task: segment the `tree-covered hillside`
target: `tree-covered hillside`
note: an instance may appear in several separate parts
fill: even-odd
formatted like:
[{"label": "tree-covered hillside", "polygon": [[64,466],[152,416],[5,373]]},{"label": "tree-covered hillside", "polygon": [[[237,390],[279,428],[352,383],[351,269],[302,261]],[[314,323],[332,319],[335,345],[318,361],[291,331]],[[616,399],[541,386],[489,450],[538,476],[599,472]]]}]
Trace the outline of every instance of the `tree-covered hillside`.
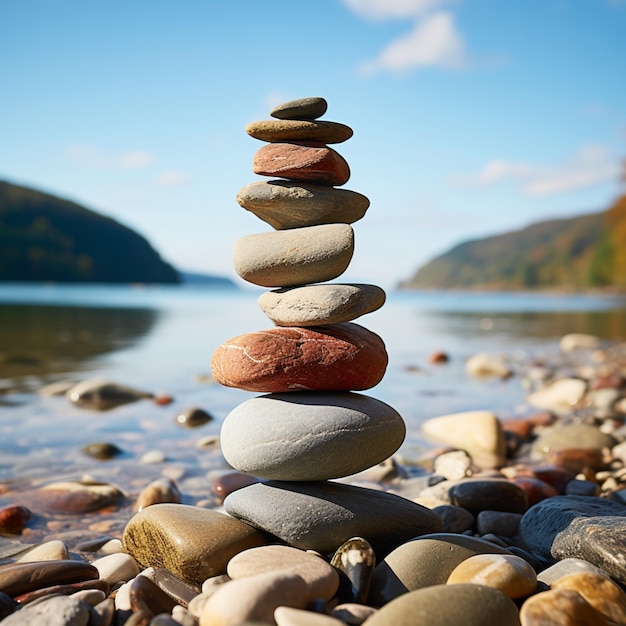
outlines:
[{"label": "tree-covered hillside", "polygon": [[162,260],[158,254],[142,236],[112,219],[99,214],[72,202],[28,188],[0,181],[0,281],[37,281],[123,283],[179,283],[180,279],[177,270]]},{"label": "tree-covered hillside", "polygon": [[462,243],[418,269],[411,279],[401,284],[400,288],[461,288],[498,290],[545,289],[582,290],[596,288],[626,289],[626,196],[622,196],[608,211],[563,219],[557,219],[537,223],[517,231]]}]

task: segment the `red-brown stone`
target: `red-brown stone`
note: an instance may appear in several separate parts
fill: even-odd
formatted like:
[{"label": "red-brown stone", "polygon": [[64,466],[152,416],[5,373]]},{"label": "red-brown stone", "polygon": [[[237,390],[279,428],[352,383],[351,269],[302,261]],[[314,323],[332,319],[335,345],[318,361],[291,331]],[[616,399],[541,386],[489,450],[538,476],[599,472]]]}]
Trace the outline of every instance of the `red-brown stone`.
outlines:
[{"label": "red-brown stone", "polygon": [[292,143],[272,143],[264,146],[258,150],[253,159],[253,169],[254,173],[267,176],[278,176],[290,179],[306,181],[323,185],[338,186],[345,184],[350,179],[350,169],[344,158],[336,151],[323,144],[312,144],[304,145]]},{"label": "red-brown stone", "polygon": [[24,526],[31,516],[31,511],[25,507],[20,505],[9,505],[0,509],[0,533],[6,533],[19,534],[23,530]]},{"label": "red-brown stone", "polygon": [[214,352],[211,363],[214,378],[223,385],[256,392],[277,392],[315,390],[338,391],[361,390],[371,388],[381,380],[387,367],[388,357],[383,341],[379,336],[363,327],[351,322],[311,328],[291,327],[279,327],[238,336],[222,344]]},{"label": "red-brown stone", "polygon": [[559,492],[551,485],[539,479],[530,477],[522,477],[520,476],[513,479],[512,481],[525,492],[527,497],[529,506],[532,506],[547,498],[559,495]]}]

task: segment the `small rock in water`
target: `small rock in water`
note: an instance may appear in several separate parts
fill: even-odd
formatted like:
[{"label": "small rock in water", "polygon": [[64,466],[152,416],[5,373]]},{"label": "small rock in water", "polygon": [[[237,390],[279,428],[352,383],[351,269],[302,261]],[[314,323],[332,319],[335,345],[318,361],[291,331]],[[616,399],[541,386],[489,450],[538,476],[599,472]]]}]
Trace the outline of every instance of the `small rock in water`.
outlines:
[{"label": "small rock in water", "polygon": [[578,349],[592,349],[597,348],[600,344],[598,337],[589,334],[579,333],[572,333],[563,336],[559,343],[560,349],[564,352],[571,352]]},{"label": "small rock in water", "polygon": [[124,494],[116,487],[107,483],[85,482],[68,482],[51,483],[36,491],[37,503],[49,511],[67,514],[80,514],[95,511],[118,504],[125,498]]},{"label": "small rock in water", "polygon": [[204,425],[213,419],[211,415],[201,408],[192,408],[180,412],[175,418],[175,423],[181,426],[189,428],[196,428]]},{"label": "small rock in water", "polygon": [[20,505],[8,505],[0,508],[0,534],[17,534],[21,533],[26,523],[32,515],[29,509]]},{"label": "small rock in water", "polygon": [[171,480],[166,478],[162,478],[151,482],[141,493],[137,499],[135,506],[135,511],[140,511],[148,506],[163,503],[172,503],[179,504],[181,501],[181,494],[176,484]]},{"label": "small rock in water", "polygon": [[80,382],[72,387],[66,392],[66,396],[71,403],[77,406],[90,409],[102,411],[112,409],[116,407],[143,399],[150,398],[154,398],[154,394],[138,390],[106,380],[100,379],[90,379]]},{"label": "small rock in water", "polygon": [[466,363],[466,371],[472,376],[481,378],[488,377],[507,378],[513,373],[507,363],[505,358],[499,355],[492,355],[483,353],[479,353],[469,358]]},{"label": "small rock in water", "polygon": [[81,450],[87,455],[100,460],[109,460],[123,453],[123,452],[119,447],[112,443],[108,442],[93,442],[82,447]]}]

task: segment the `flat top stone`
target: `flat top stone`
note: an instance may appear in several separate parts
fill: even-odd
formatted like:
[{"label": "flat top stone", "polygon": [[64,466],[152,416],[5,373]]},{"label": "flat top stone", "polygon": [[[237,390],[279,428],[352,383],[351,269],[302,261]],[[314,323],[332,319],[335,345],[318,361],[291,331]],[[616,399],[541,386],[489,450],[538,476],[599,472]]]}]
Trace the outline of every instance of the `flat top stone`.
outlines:
[{"label": "flat top stone", "polygon": [[319,284],[263,292],[259,297],[258,303],[265,314],[278,326],[315,326],[348,322],[382,307],[386,298],[384,290],[378,286],[363,284]]},{"label": "flat top stone", "polygon": [[327,101],[322,97],[306,97],[285,102],[275,106],[269,113],[272,117],[280,119],[316,119],[322,116],[327,110]]},{"label": "flat top stone", "polygon": [[386,492],[332,482],[295,483],[291,482],[268,481],[249,486],[232,493],[224,500],[224,507],[228,513],[270,533],[295,547],[315,550],[324,554],[333,552],[348,539],[357,536],[365,538],[379,554],[384,554],[410,538],[441,529],[441,521],[430,510],[413,502]]},{"label": "flat top stone", "polygon": [[329,121],[289,120],[269,120],[252,122],[246,126],[246,133],[252,137],[266,142],[317,141],[327,144],[344,142],[353,136],[353,132],[351,128],[341,123]]}]

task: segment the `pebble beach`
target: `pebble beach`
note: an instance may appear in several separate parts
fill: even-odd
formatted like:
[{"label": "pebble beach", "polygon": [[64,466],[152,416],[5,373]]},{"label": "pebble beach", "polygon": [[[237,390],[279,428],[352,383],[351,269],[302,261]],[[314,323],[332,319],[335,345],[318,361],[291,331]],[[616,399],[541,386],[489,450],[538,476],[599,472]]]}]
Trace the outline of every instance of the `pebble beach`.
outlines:
[{"label": "pebble beach", "polygon": [[[111,626],[366,625],[626,625],[626,342],[585,333],[563,333],[555,349],[512,354],[477,351],[462,362],[466,379],[503,385],[508,411],[483,406],[428,416],[415,434],[402,416],[405,408],[376,398],[374,389],[384,378],[390,362],[384,338],[368,328],[368,315],[385,306],[385,292],[377,285],[333,283],[348,266],[355,243],[351,223],[367,218],[369,200],[356,191],[337,189],[350,179],[349,164],[329,145],[349,140],[353,130],[341,123],[319,120],[328,108],[324,98],[305,98],[275,107],[271,120],[249,124],[247,134],[264,143],[253,158],[253,173],[280,179],[246,185],[236,200],[274,230],[234,241],[233,262],[239,277],[265,289],[257,304],[273,326],[223,339],[212,355],[210,384],[245,392],[217,427],[209,409],[194,406],[181,411],[167,392],[147,392],[103,379],[62,380],[29,390],[50,402],[112,417],[119,406],[149,415],[170,410],[182,436],[166,447],[141,452],[138,434],[117,428],[111,440],[94,441],[61,461],[51,452],[48,473],[41,475],[42,459],[6,457],[0,492],[0,623],[7,624]],[[432,352],[425,367],[446,371],[452,357],[444,351]],[[208,423],[215,426],[210,434],[197,435]],[[412,439],[429,444],[407,447]]]}]

